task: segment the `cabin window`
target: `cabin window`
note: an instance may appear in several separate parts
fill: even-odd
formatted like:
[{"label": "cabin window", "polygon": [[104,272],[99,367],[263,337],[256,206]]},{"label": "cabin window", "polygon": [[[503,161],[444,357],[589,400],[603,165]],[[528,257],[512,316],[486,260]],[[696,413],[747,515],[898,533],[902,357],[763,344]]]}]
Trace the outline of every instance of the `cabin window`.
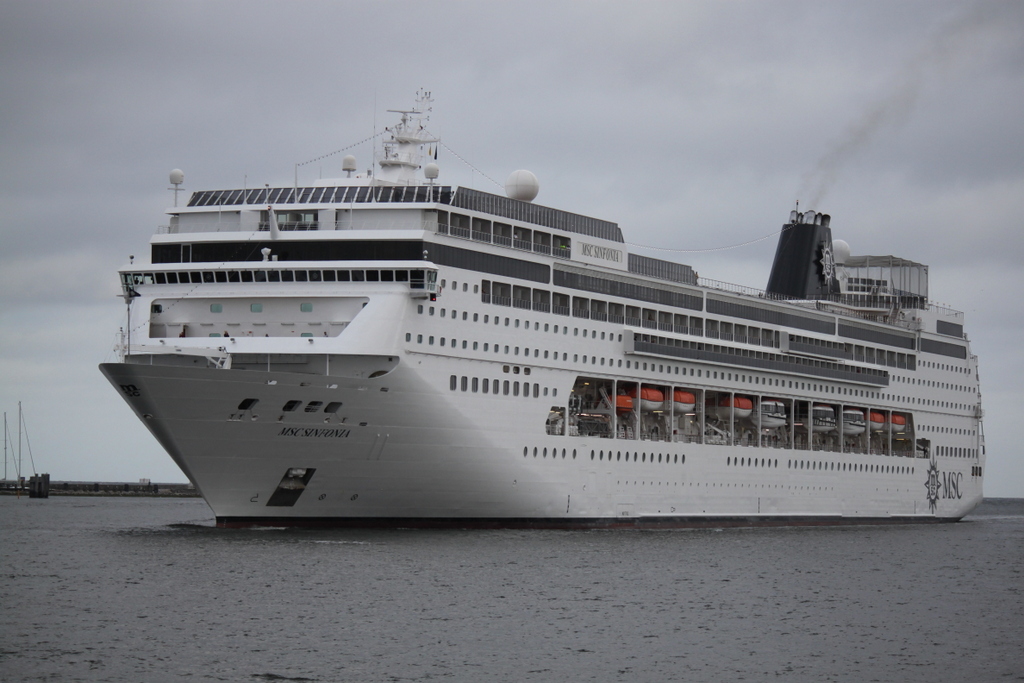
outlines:
[{"label": "cabin window", "polygon": [[300,303],[300,312],[313,312],[313,303]]},{"label": "cabin window", "polygon": [[302,402],[298,400],[290,400],[283,406],[282,410],[285,412],[291,412],[296,410],[300,406]]},{"label": "cabin window", "polygon": [[250,311],[254,313],[263,313],[263,303],[254,303],[250,305]]},{"label": "cabin window", "polygon": [[210,312],[213,313],[221,313],[222,311],[222,304],[218,303],[213,303],[215,304],[210,304]]}]

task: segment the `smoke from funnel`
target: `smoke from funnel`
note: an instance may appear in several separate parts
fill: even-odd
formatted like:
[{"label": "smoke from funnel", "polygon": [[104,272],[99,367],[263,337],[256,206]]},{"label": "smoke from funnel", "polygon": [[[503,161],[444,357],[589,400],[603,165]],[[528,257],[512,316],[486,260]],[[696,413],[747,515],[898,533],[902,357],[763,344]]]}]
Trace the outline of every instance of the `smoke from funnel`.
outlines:
[{"label": "smoke from funnel", "polygon": [[997,25],[1005,9],[1012,9],[1014,3],[1000,5],[986,3],[979,5],[938,31],[917,55],[906,64],[895,80],[894,87],[887,95],[871,106],[848,129],[842,139],[819,159],[814,169],[803,176],[798,197],[808,197],[807,207],[817,207],[837,180],[841,168],[860,150],[868,146],[886,125],[898,126],[908,118],[927,78],[931,76],[945,77],[952,66],[960,62],[969,49],[976,47],[983,31]]}]

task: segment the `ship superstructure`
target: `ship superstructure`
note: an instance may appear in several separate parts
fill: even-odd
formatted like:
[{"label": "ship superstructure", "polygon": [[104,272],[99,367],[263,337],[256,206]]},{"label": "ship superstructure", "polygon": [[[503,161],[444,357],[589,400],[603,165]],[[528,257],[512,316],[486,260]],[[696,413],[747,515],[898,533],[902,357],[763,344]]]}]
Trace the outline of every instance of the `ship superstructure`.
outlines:
[{"label": "ship superstructure", "polygon": [[981,501],[984,457],[977,358],[970,351],[962,313],[928,302],[927,266],[892,256],[853,256],[844,242],[832,239],[828,215],[794,211],[783,229],[769,285],[764,291],[698,278],[689,266],[631,253],[616,223],[535,204],[536,178],[521,170],[510,177],[510,197],[440,184],[431,153],[438,141],[426,128],[429,99],[425,97],[387,135],[376,174],[353,175],[355,160],[345,160],[349,177],[304,186],[196,191],[152,238],[149,262],[126,265],[119,275],[132,320],[121,361],[100,368],[208,502],[221,525],[615,527],[948,521],[959,519]]}]

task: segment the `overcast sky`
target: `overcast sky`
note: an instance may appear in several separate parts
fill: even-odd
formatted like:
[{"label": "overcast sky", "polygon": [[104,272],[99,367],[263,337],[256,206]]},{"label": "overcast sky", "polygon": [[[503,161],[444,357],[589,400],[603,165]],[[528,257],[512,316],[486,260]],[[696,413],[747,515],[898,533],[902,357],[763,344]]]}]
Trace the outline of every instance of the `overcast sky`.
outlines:
[{"label": "overcast sky", "polygon": [[[1024,414],[1024,303],[1024,3],[946,2],[359,2],[0,2],[0,405],[15,428],[18,400],[23,403],[36,469],[61,480],[185,481],[182,474],[99,373],[125,320],[115,272],[133,254],[142,257],[171,200],[168,171],[183,168],[188,191],[292,183],[295,165],[354,144],[393,120],[387,109],[409,108],[420,86],[436,97],[431,127],[445,142],[438,159],[442,182],[496,192],[512,170],[528,168],[541,180],[537,203],[616,221],[631,244],[653,247],[641,253],[690,263],[705,277],[764,288],[775,247],[774,236],[739,248],[719,249],[775,234],[796,202],[831,214],[834,237],[848,240],[854,254],[892,254],[930,265],[930,298],[964,311],[973,352],[980,357],[988,452],[987,495],[1024,497],[1024,461],[1014,428]],[[300,167],[299,183],[341,175],[341,153]],[[350,151],[368,168],[374,149],[366,143]]]}]

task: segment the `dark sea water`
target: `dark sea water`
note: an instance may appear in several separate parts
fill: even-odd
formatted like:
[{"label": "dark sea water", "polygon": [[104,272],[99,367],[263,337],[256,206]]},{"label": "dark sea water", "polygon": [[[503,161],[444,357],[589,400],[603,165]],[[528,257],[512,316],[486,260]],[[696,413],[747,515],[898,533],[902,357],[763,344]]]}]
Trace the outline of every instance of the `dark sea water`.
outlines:
[{"label": "dark sea water", "polygon": [[1024,500],[990,500],[962,523],[887,527],[672,531],[331,531],[225,530],[213,528],[211,513],[201,500],[56,497],[43,501],[0,497],[0,681],[686,681],[1024,681]]}]

